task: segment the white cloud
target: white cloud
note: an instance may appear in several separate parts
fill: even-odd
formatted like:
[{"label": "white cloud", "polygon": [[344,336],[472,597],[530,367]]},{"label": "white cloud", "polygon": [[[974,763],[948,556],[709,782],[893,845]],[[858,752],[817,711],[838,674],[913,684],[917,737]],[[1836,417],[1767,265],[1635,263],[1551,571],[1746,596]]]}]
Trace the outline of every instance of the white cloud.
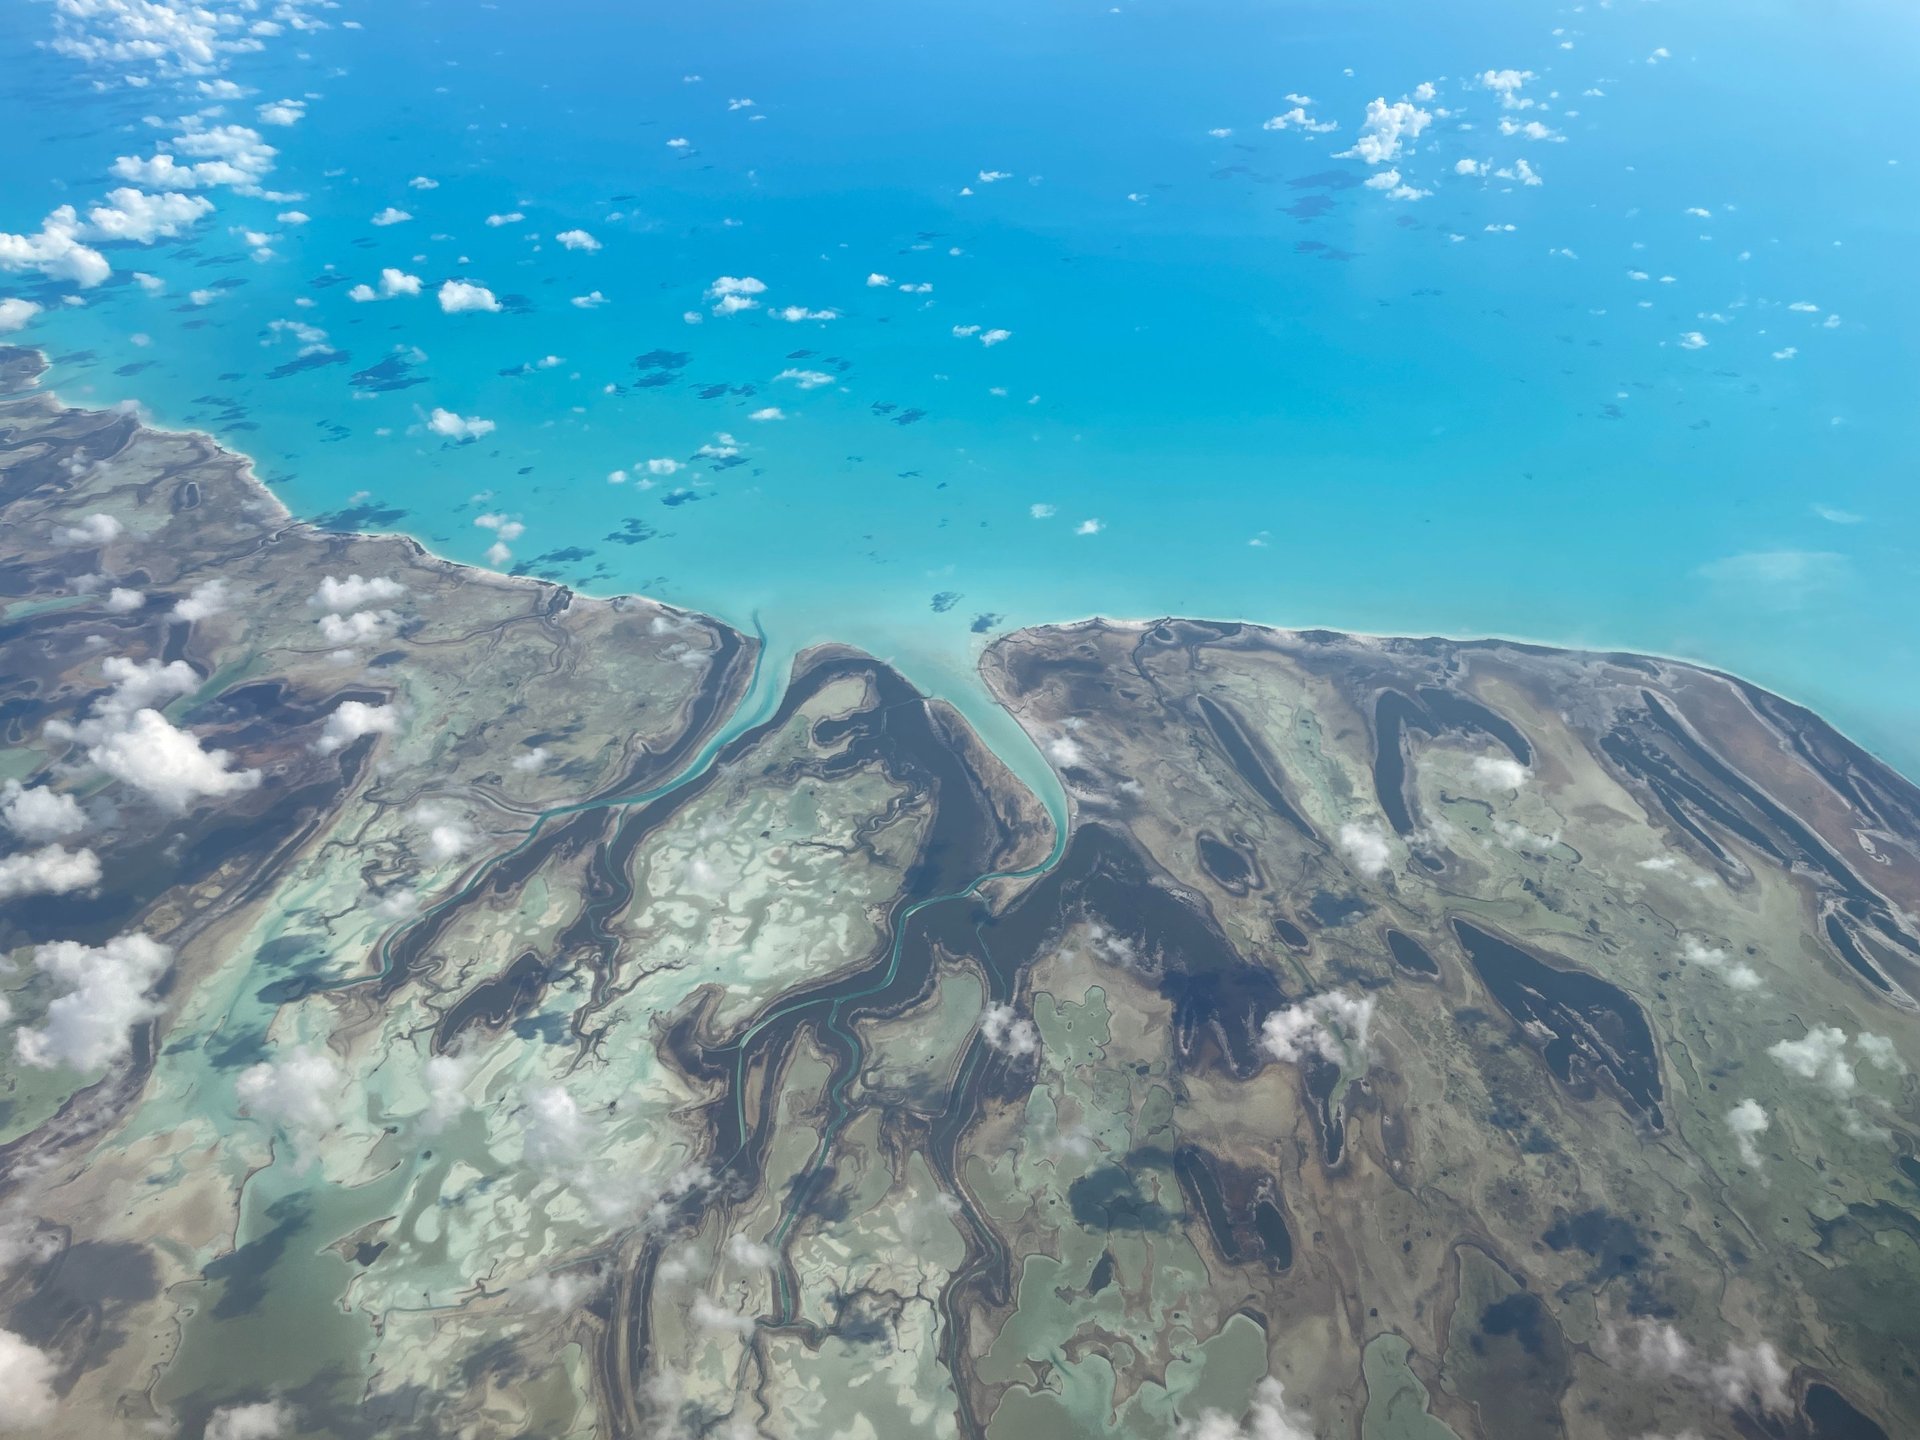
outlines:
[{"label": "white cloud", "polygon": [[182,813],[202,798],[222,798],[255,789],[263,778],[258,770],[229,768],[233,757],[227,750],[206,751],[196,736],[171,724],[158,710],[140,709],[120,728],[90,745],[87,757],[98,769],[146,794],[163,808]]},{"label": "white cloud", "polygon": [[86,847],[72,852],[57,842],[44,845],[37,849],[0,857],[0,902],[37,894],[63,894],[92,889],[100,881],[102,873],[100,863],[94,851]]},{"label": "white cloud", "polygon": [[805,321],[831,321],[839,318],[840,312],[832,308],[812,309],[798,305],[789,305],[771,313],[781,320],[793,323]]},{"label": "white cloud", "polygon": [[885,288],[892,283],[889,276],[881,273],[875,272],[869,274],[865,283],[868,288]]},{"label": "white cloud", "polygon": [[979,183],[987,184],[996,183],[1012,177],[1010,172],[995,170],[982,170],[978,172],[977,179]]},{"label": "white cloud", "polygon": [[38,1427],[54,1417],[59,1403],[52,1386],[59,1370],[52,1356],[10,1331],[0,1328],[0,1431],[24,1430]]},{"label": "white cloud", "polygon": [[116,586],[110,589],[104,607],[111,613],[130,613],[143,607],[147,601],[144,592],[129,588]]},{"label": "white cloud", "polygon": [[343,615],[324,613],[315,624],[324,642],[338,649],[381,642],[399,626],[400,616],[390,608],[377,611],[365,610]]},{"label": "white cloud", "polygon": [[115,517],[101,512],[95,512],[82,519],[78,524],[67,527],[56,527],[52,533],[52,540],[57,545],[68,549],[108,545],[123,533],[124,527]]},{"label": "white cloud", "polygon": [[435,863],[442,863],[457,858],[471,848],[476,841],[476,837],[465,819],[452,809],[437,802],[427,802],[415,807],[409,818],[425,832],[426,854]]},{"label": "white cloud", "polygon": [[1320,994],[1268,1015],[1262,1023],[1263,1045],[1279,1060],[1297,1064],[1309,1054],[1362,1071],[1370,1064],[1368,1042],[1375,1003],[1373,997],[1338,989]]},{"label": "white cloud", "polygon": [[370,223],[378,227],[385,227],[409,221],[413,218],[410,213],[397,207],[389,206],[372,216]]},{"label": "white cloud", "polygon": [[755,297],[764,293],[767,287],[764,282],[755,277],[737,277],[722,275],[707,288],[706,297],[714,302],[713,313],[724,316],[744,312],[758,307],[759,302]]},{"label": "white cloud", "polygon": [[1053,518],[1057,513],[1057,507],[1053,504],[1042,502],[1036,502],[1029,507],[1030,516],[1035,519],[1046,519]]},{"label": "white cloud", "polygon": [[1091,536],[1101,533],[1105,528],[1105,522],[1097,518],[1090,518],[1082,521],[1075,527],[1074,534],[1078,536]]},{"label": "white cloud", "polygon": [[1008,1056],[1025,1057],[1035,1055],[1040,1047],[1040,1037],[1037,1028],[1030,1019],[1019,1017],[1010,1005],[989,1004],[983,1012],[980,1024],[981,1037],[990,1048]]},{"label": "white cloud", "polygon": [[1487,162],[1479,161],[1469,158],[1463,158],[1455,162],[1454,174],[1464,176],[1484,176],[1488,170]]},{"label": "white cloud", "polygon": [[402,296],[415,297],[421,295],[423,283],[421,278],[389,266],[381,271],[379,287],[377,291],[373,287],[363,283],[355,286],[349,293],[349,298],[357,303]]},{"label": "white cloud", "polygon": [[1526,783],[1530,773],[1526,767],[1510,757],[1476,756],[1470,766],[1470,773],[1477,782],[1497,789],[1516,790]]},{"label": "white cloud", "polygon": [[1481,87],[1495,92],[1500,96],[1502,105],[1506,108],[1515,109],[1531,108],[1534,102],[1523,98],[1520,93],[1523,87],[1535,77],[1533,72],[1509,69],[1483,71],[1474,82]]},{"label": "white cloud", "polygon": [[42,313],[42,306],[35,302],[15,297],[0,298],[0,334],[8,334],[20,331],[37,315]]},{"label": "white cloud", "polygon": [[518,224],[524,221],[525,215],[517,210],[512,212],[490,214],[486,217],[485,223],[488,227],[495,228]]},{"label": "white cloud", "polygon": [[279,1440],[291,1431],[294,1418],[290,1409],[284,1402],[272,1400],[237,1406],[220,1407],[211,1413],[203,1433],[203,1440]]},{"label": "white cloud", "polygon": [[241,1074],[234,1087],[242,1111],[266,1123],[283,1128],[299,1145],[308,1146],[334,1127],[347,1087],[342,1069],[329,1052],[298,1047],[271,1060],[256,1063]]},{"label": "white cloud", "polygon": [[470,441],[492,433],[496,427],[495,421],[477,417],[465,417],[440,407],[435,407],[428,417],[427,426],[431,433],[460,442]]},{"label": "white cloud", "polygon": [[80,241],[81,224],[72,206],[61,206],[46,217],[39,231],[31,234],[0,232],[0,272],[35,272],[50,279],[70,281],[83,287],[97,286],[113,272],[105,257]]},{"label": "white cloud", "polygon": [[54,791],[43,786],[25,787],[18,780],[8,779],[0,787],[0,823],[21,840],[34,844],[73,838],[88,829],[88,819],[73,795]]},{"label": "white cloud", "polygon": [[62,940],[36,947],[34,963],[62,991],[48,1008],[41,1028],[21,1030],[16,1037],[16,1050],[21,1062],[38,1069],[64,1065],[80,1071],[97,1071],[125,1057],[130,1050],[130,1028],[160,1012],[161,1007],[147,995],[164,974],[173,957],[170,949],[138,931],[117,936],[97,948]]},{"label": "white cloud", "polygon": [[370,734],[393,734],[399,729],[400,713],[392,704],[371,705],[357,700],[345,700],[340,703],[328,717],[318,738],[314,743],[314,749],[321,754],[331,754]]},{"label": "white cloud", "polygon": [[1331,132],[1339,127],[1336,121],[1315,121],[1304,108],[1297,106],[1291,110],[1274,116],[1263,123],[1262,128],[1269,131],[1296,129],[1315,134]]},{"label": "white cloud", "polygon": [[303,118],[305,113],[305,102],[300,100],[283,99],[256,106],[256,115],[262,123],[279,126],[292,126]]},{"label": "white cloud", "polygon": [[1431,113],[1407,101],[1399,101],[1390,105],[1381,98],[1368,102],[1365,121],[1360,135],[1352,149],[1342,153],[1344,157],[1358,158],[1370,165],[1389,163],[1399,158],[1408,143],[1417,138],[1431,123]]},{"label": "white cloud", "polygon": [[603,246],[594,236],[582,229],[571,229],[557,233],[555,240],[568,250],[584,251],[590,253],[599,251]]},{"label": "white cloud", "polygon": [[1742,1162],[1750,1168],[1759,1168],[1763,1162],[1755,1138],[1769,1130],[1771,1121],[1766,1111],[1755,1099],[1744,1099],[1728,1111],[1725,1120],[1728,1129],[1735,1137]]},{"label": "white cloud", "polygon": [[1538,120],[1523,122],[1517,122],[1507,117],[1501,117],[1498,128],[1501,134],[1508,137],[1518,136],[1531,141],[1563,141],[1565,137]]},{"label": "white cloud", "polygon": [[1228,1414],[1209,1408],[1195,1421],[1181,1423],[1175,1433],[1175,1440],[1316,1440],[1307,1419],[1287,1404],[1282,1383],[1270,1377],[1262,1380],[1256,1388],[1250,1409],[1243,1422],[1236,1423]]},{"label": "white cloud", "polygon": [[833,383],[835,377],[825,372],[789,367],[775,376],[776,381],[791,381],[803,390],[813,390]]},{"label": "white cloud", "polygon": [[1710,343],[1703,333],[1699,331],[1690,331],[1682,333],[1678,342],[1681,348],[1689,350],[1695,350],[1706,348]]},{"label": "white cloud", "polygon": [[778,406],[769,406],[761,408],[750,413],[747,418],[751,421],[762,422],[782,421],[788,418],[787,414]]},{"label": "white cloud", "polygon": [[587,309],[595,309],[608,303],[608,299],[600,290],[596,289],[584,295],[571,297],[570,303],[576,308]]},{"label": "white cloud", "polygon": [[440,287],[438,298],[441,310],[448,314],[473,312],[498,313],[502,307],[492,291],[486,287],[461,280],[449,280]]},{"label": "white cloud", "polygon": [[326,574],[308,603],[312,607],[332,613],[344,613],[394,601],[406,593],[405,585],[387,576],[363,577],[355,572],[342,579]]},{"label": "white cloud", "polygon": [[1343,825],[1338,834],[1338,844],[1356,870],[1369,879],[1377,878],[1385,873],[1391,864],[1392,854],[1384,833],[1378,826],[1366,823],[1350,822]]},{"label": "white cloud", "polygon": [[421,1128],[428,1133],[439,1133],[469,1108],[471,1103],[465,1092],[465,1087],[475,1067],[471,1058],[455,1055],[434,1055],[429,1058],[425,1066],[425,1080],[429,1103],[421,1118]]},{"label": "white cloud", "polygon": [[1815,1025],[1798,1041],[1783,1040],[1770,1047],[1767,1053],[1789,1073],[1817,1083],[1839,1100],[1851,1095],[1857,1084],[1857,1075],[1853,1065],[1846,1055],[1846,1036],[1836,1026]]}]

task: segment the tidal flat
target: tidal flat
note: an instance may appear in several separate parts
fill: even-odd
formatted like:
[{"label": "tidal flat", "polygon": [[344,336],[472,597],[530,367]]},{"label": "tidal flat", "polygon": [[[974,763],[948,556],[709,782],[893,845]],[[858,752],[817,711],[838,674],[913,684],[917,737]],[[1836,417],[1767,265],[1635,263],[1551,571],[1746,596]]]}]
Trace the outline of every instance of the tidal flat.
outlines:
[{"label": "tidal flat", "polygon": [[980,677],[1052,766],[1066,800],[1033,794],[954,709],[870,655],[828,645],[769,675],[756,640],[694,613],[450,565],[402,538],[328,532],[291,519],[235,455],[118,412],[68,410],[36,386],[37,356],[0,350],[0,675],[5,1062],[0,1068],[0,1330],[35,1357],[37,1433],[429,1437],[767,1437],[772,1440],[1304,1434],[1365,1440],[1863,1437],[1920,1434],[1920,1090],[1920,791],[1810,713],[1727,675],[1648,657],[1165,620],[1021,629],[985,646]]}]

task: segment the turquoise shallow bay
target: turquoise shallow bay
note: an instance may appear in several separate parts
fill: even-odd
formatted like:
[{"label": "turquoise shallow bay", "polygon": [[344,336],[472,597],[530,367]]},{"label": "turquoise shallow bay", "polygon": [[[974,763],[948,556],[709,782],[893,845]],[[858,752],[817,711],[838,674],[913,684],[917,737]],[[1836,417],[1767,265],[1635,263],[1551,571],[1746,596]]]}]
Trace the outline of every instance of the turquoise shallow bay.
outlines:
[{"label": "turquoise shallow bay", "polygon": [[[0,13],[0,116],[12,137],[0,230],[29,233],[55,205],[104,195],[116,156],[148,156],[188,125],[249,124],[279,151],[258,195],[212,187],[213,213],[179,241],[101,247],[116,273],[93,289],[0,273],[0,291],[46,307],[18,336],[56,356],[51,382],[74,402],[138,401],[161,424],[204,427],[249,455],[297,514],[364,513],[477,563],[497,538],[482,514],[523,526],[508,561],[597,591],[640,590],[766,629],[777,654],[824,637],[874,648],[979,714],[969,660],[986,632],[1072,616],[1183,613],[1395,633],[1491,634],[1683,655],[1735,670],[1812,705],[1911,772],[1916,771],[1916,342],[1914,146],[1872,103],[1905,83],[1920,23],[1891,4],[1577,7],[1262,4],[825,7],[404,4],[325,11],[220,63],[245,96],[210,102],[196,73],[93,65],[51,49],[56,11],[35,3]],[[1345,158],[1376,95],[1429,116],[1390,163]],[[443,314],[433,294],[449,278],[489,287],[500,312]],[[421,295],[355,303],[388,266],[421,279]],[[462,444],[431,432],[435,408],[494,428]],[[740,314],[715,314],[720,276],[757,282]],[[257,106],[298,99],[297,124],[262,124]],[[1474,76],[1530,71],[1512,95]],[[1365,184],[1394,168],[1415,199]],[[648,459],[680,466],[640,488]]]}]

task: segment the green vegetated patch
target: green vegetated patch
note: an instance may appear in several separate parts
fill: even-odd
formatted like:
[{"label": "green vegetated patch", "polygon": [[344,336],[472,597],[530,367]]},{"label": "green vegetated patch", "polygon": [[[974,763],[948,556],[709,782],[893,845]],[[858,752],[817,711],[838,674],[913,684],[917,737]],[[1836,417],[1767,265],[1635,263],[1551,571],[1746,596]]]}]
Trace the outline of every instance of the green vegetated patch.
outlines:
[{"label": "green vegetated patch", "polygon": [[1476,1249],[1460,1250],[1458,1296],[1449,1330],[1444,1373],[1451,1390],[1478,1409],[1486,1436],[1547,1437],[1564,1434],[1559,1402],[1571,1379],[1570,1350],[1556,1321],[1539,1296],[1521,1287]]},{"label": "green vegetated patch", "polygon": [[1429,1413],[1427,1391],[1408,1363],[1413,1348],[1400,1335],[1389,1333],[1374,1336],[1363,1353],[1363,1369],[1367,1399],[1362,1421],[1362,1440],[1460,1440],[1450,1427]]}]

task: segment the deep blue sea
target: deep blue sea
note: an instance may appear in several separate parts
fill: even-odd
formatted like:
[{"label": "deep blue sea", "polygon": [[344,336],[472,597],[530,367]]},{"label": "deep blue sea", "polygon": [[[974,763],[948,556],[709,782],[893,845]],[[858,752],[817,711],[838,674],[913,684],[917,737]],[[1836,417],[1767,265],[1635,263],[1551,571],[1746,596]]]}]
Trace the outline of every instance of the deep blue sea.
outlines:
[{"label": "deep blue sea", "polygon": [[[1010,625],[1083,616],[1179,613],[1400,633],[1490,634],[1696,657],[1781,689],[1920,774],[1920,488],[1919,146],[1903,116],[1920,55],[1920,9],[1888,0],[1539,4],[1236,0],[615,3],[579,0],[208,7],[213,31],[130,45],[129,2],[0,5],[0,230],[32,238],[59,204],[86,212],[118,184],[204,196],[213,206],[170,239],[88,241],[112,273],[91,286],[47,276],[0,238],[0,295],[43,306],[14,335],[57,356],[51,381],[73,403],[136,401],[160,424],[203,427],[248,454],[295,512],[405,529],[448,556],[529,569],[600,591],[639,590],[765,629],[778,649],[834,637],[896,657],[921,682],[958,695],[982,638]],[[485,288],[493,308],[442,310],[446,282]]]}]

